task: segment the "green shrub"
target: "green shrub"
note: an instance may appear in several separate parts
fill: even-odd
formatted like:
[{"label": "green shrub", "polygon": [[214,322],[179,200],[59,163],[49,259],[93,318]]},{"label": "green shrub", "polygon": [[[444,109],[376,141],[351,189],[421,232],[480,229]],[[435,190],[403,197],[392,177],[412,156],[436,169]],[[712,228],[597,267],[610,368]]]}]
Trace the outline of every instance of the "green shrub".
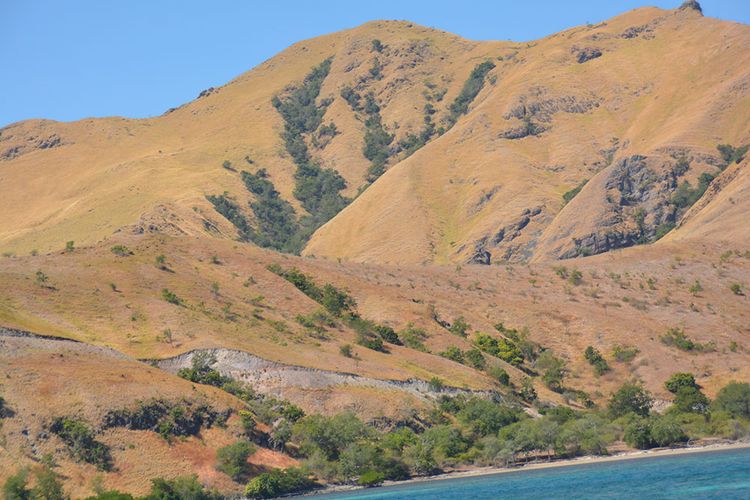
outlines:
[{"label": "green shrub", "polygon": [[611,370],[607,362],[599,351],[592,346],[588,346],[585,350],[584,355],[585,359],[593,366],[596,376],[599,376]]},{"label": "green shrub", "polygon": [[288,202],[280,197],[273,184],[269,179],[266,169],[260,169],[254,174],[243,171],[241,177],[248,191],[255,196],[255,201],[250,203],[257,225],[254,230],[248,230],[246,234],[247,238],[260,246],[274,249],[284,252],[299,253],[304,241],[299,234],[300,230],[294,210]]},{"label": "green shrub", "polygon": [[621,345],[615,345],[613,348],[613,352],[612,354],[616,361],[621,362],[627,362],[632,361],[639,352],[637,348],[633,346]]},{"label": "green shrub", "polygon": [[32,490],[28,488],[28,469],[21,469],[13,475],[7,477],[2,489],[3,498],[6,500],[32,500]]},{"label": "green shrub", "polygon": [[506,370],[500,367],[494,366],[487,369],[487,374],[494,379],[498,381],[501,385],[508,386],[510,385],[510,377]]},{"label": "green shrub", "polygon": [[379,39],[373,39],[371,45],[372,51],[376,51],[377,52],[382,53],[385,47]]},{"label": "green shrub", "polygon": [[107,491],[102,491],[93,496],[88,497],[86,500],[135,500],[131,494],[122,492],[117,490],[105,490]]},{"label": "green shrub", "polygon": [[424,352],[428,351],[423,342],[425,340],[429,337],[426,331],[421,328],[417,328],[411,325],[404,330],[400,332],[399,336],[405,346],[417,350]]},{"label": "green shrub", "polygon": [[318,452],[323,454],[327,460],[336,460],[346,447],[355,442],[368,436],[370,430],[352,413],[342,413],[331,417],[327,417],[320,415],[312,415],[304,417],[295,423],[292,430],[292,438],[299,446],[302,453],[306,456],[311,456]]},{"label": "green shrub", "polygon": [[113,465],[109,447],[102,443],[96,440],[94,432],[87,423],[82,420],[69,417],[58,417],[52,423],[50,427],[50,432],[57,435],[65,443],[69,450],[71,455],[77,460],[94,465],[101,470],[107,471],[112,470]]},{"label": "green shrub", "polygon": [[511,340],[503,338],[497,338],[486,334],[478,333],[474,340],[474,344],[482,351],[499,358],[515,366],[520,366],[524,360],[523,355],[515,343]]},{"label": "green shrub", "polygon": [[445,351],[438,353],[438,355],[445,358],[462,364],[465,362],[464,355],[463,351],[455,346],[450,346]]},{"label": "green shrub", "polygon": [[272,103],[284,120],[284,131],[282,135],[286,149],[297,167],[294,177],[296,184],[293,193],[309,214],[300,220],[299,237],[304,243],[315,230],[334,216],[351,201],[344,197],[340,193],[346,186],[346,181],[335,170],[322,168],[319,163],[311,157],[304,136],[314,132],[320,125],[326,110],[332,100],[326,99],[319,104],[317,102],[321,87],[330,70],[331,62],[330,57],[313,69],[305,78],[303,83],[286,96],[273,98]]},{"label": "green shrub", "polygon": [[273,498],[297,493],[301,493],[315,488],[319,486],[316,482],[309,478],[309,476],[299,469],[293,468],[283,470],[275,469],[270,472],[265,472],[252,479],[247,485],[245,491],[245,495],[252,499],[262,499]]},{"label": "green shrub", "polygon": [[497,403],[474,397],[468,399],[456,415],[459,421],[468,426],[471,432],[475,436],[483,436],[494,434],[503,427],[511,424],[519,420],[521,416],[521,411],[507,404]]},{"label": "green shrub", "polygon": [[133,252],[123,245],[113,245],[115,246],[111,247],[111,252],[117,256],[124,257],[128,256],[133,255]]},{"label": "green shrub", "polygon": [[388,351],[384,345],[382,339],[378,337],[368,337],[359,333],[356,338],[356,343],[361,346],[366,348],[380,352],[387,353]]},{"label": "green shrub", "polygon": [[535,401],[537,398],[537,392],[534,386],[533,382],[530,377],[525,377],[522,381],[521,387],[518,392],[518,394],[524,401],[531,402]]},{"label": "green shrub", "polygon": [[708,412],[710,405],[710,401],[702,392],[698,387],[688,386],[684,386],[677,389],[673,403],[674,410],[678,412],[689,413],[696,413],[705,414]]},{"label": "green shrub", "polygon": [[166,479],[160,478],[152,480],[151,492],[145,497],[145,500],[219,500],[223,497],[217,493],[206,490],[198,481],[197,476],[194,475],[190,476],[185,476],[172,479]]},{"label": "green shrub", "polygon": [[255,432],[257,425],[254,415],[250,411],[244,410],[240,410],[239,413],[243,430],[246,436],[251,437]]},{"label": "green shrub", "polygon": [[238,441],[238,442],[219,448],[217,452],[217,470],[226,474],[236,481],[240,481],[248,475],[249,471],[249,465],[247,461],[250,455],[254,453],[255,449],[253,445],[246,441]]},{"label": "green shrub", "polygon": [[563,392],[563,380],[567,373],[567,369],[563,360],[555,356],[550,350],[542,352],[537,361],[535,366],[543,371],[542,380],[548,388],[556,392]]},{"label": "green shrub", "polygon": [[462,337],[466,337],[468,331],[471,327],[465,320],[462,316],[455,319],[448,329],[452,333]]},{"label": "green shrub", "polygon": [[182,303],[181,299],[173,292],[166,288],[162,289],[162,298],[166,301],[172,304],[177,305],[181,305]]},{"label": "green shrub", "polygon": [[228,192],[221,195],[207,195],[206,199],[213,205],[215,210],[235,226],[238,232],[240,241],[250,241],[253,231],[250,224],[247,219],[243,214],[238,204],[229,197]]},{"label": "green shrub", "polygon": [[380,485],[385,479],[385,475],[381,472],[372,470],[368,470],[362,474],[359,478],[357,482],[359,485],[367,487],[372,487]]},{"label": "green shrub", "polygon": [[671,203],[679,209],[690,207],[701,198],[715,177],[715,176],[709,173],[702,173],[698,180],[698,184],[694,189],[688,181],[685,181],[677,187],[671,199]]},{"label": "green shrub", "polygon": [[744,295],[743,288],[739,283],[734,283],[730,286],[730,290],[731,290],[733,294],[740,296]]},{"label": "green shrub", "polygon": [[437,377],[433,377],[429,380],[428,385],[431,391],[438,392],[442,392],[445,387],[445,386],[444,382],[439,378]]},{"label": "green shrub", "polygon": [[704,350],[706,346],[697,342],[695,342],[687,336],[683,330],[679,328],[670,328],[666,333],[660,337],[662,343],[668,346],[673,346],[681,350],[688,351],[700,351]]},{"label": "green shrub", "polygon": [[484,370],[486,365],[486,361],[480,350],[474,348],[466,351],[463,354],[467,365],[468,365],[478,370]]},{"label": "green shrub", "polygon": [[105,429],[121,427],[133,430],[147,430],[159,433],[166,441],[170,441],[172,436],[195,436],[199,434],[202,428],[209,428],[216,424],[222,424],[231,415],[231,410],[218,411],[208,404],[195,402],[187,399],[176,401],[171,401],[163,399],[153,399],[146,401],[141,401],[133,408],[126,408],[110,410],[104,415],[102,427]]},{"label": "green shrub", "polygon": [[74,247],[74,241],[67,241],[65,251],[68,252],[73,252],[75,248]]},{"label": "green shrub", "polygon": [[741,146],[736,148],[727,144],[719,144],[716,149],[720,152],[724,164],[723,167],[724,168],[732,163],[741,163],[749,149],[750,149],[750,145]]}]

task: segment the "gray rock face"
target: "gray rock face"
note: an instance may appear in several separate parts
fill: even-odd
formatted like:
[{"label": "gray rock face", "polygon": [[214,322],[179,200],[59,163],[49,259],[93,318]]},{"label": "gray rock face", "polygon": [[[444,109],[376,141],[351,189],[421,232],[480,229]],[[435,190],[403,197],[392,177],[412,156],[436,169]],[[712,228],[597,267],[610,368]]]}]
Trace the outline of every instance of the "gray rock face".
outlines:
[{"label": "gray rock face", "polygon": [[584,63],[588,61],[602,56],[603,53],[600,49],[592,47],[588,47],[584,48],[573,48],[573,51],[576,56],[576,61],[580,64]]},{"label": "gray rock face", "polygon": [[490,397],[497,396],[493,391],[473,391],[452,387],[445,387],[442,391],[438,392],[431,389],[428,382],[416,379],[401,381],[370,378],[353,374],[288,365],[267,360],[246,352],[227,349],[209,349],[191,351],[172,358],[153,361],[158,367],[172,373],[176,373],[182,368],[192,367],[192,359],[197,353],[205,352],[217,360],[213,367],[223,375],[248,383],[258,392],[283,397],[285,388],[293,387],[314,390],[338,386],[363,386],[404,391],[422,398],[434,398],[446,394],[475,394]]},{"label": "gray rock face", "polygon": [[679,8],[679,10],[691,10],[696,11],[702,15],[702,8],[698,1],[696,0],[687,0],[683,2],[683,3]]},{"label": "gray rock face", "polygon": [[534,218],[542,213],[542,206],[537,207],[524,209],[520,216],[513,222],[497,230],[494,234],[490,234],[476,241],[474,245],[474,251],[468,259],[466,263],[473,264],[477,264],[490,265],[492,261],[492,254],[489,249],[503,250],[499,260],[505,261],[509,261],[520,251],[519,247],[510,245],[511,242],[522,235],[523,230],[531,223]]},{"label": "gray rock face", "polygon": [[605,185],[607,201],[607,208],[600,221],[596,230],[585,236],[572,239],[573,246],[561,251],[558,257],[563,259],[606,252],[614,249],[627,247],[653,241],[661,225],[674,223],[676,218],[676,209],[671,203],[671,197],[678,184],[676,170],[665,165],[658,166],[661,174],[649,166],[649,158],[639,155],[634,155],[623,159],[613,166]]}]

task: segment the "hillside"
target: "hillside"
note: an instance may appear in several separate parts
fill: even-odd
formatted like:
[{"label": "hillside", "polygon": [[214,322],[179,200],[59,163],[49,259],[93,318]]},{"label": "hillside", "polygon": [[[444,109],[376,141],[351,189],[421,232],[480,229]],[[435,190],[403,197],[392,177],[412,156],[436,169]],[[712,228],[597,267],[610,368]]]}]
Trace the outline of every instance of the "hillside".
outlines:
[{"label": "hillside", "polygon": [[[750,231],[746,219],[750,189],[750,26],[705,17],[688,2],[679,9],[640,8],[595,25],[577,27],[531,42],[472,41],[405,21],[379,21],[298,43],[220,87],[204,90],[197,99],[151,119],[94,118],[68,123],[32,119],[0,129],[0,404],[0,475],[0,483],[21,466],[37,470],[51,453],[73,497],[89,495],[98,474],[106,486],[145,495],[152,479],[196,473],[201,484],[235,494],[261,472],[307,463],[320,481],[356,480],[366,468],[339,461],[345,450],[311,450],[299,435],[304,423],[355,415],[380,437],[428,430],[458,432],[466,448],[452,457],[436,454],[436,468],[420,468],[418,438],[387,455],[417,475],[478,460],[492,431],[482,434],[460,417],[459,405],[481,399],[519,425],[566,407],[584,423],[626,382],[636,381],[654,397],[654,409],[663,413],[677,398],[664,382],[677,372],[692,372],[694,389],[713,399],[730,380],[750,381]],[[63,417],[80,418],[109,453],[112,469],[85,461],[54,427]],[[246,477],[236,481],[216,468],[220,448],[239,440],[253,441]],[[709,431],[692,420],[690,436],[738,438],[750,425],[727,415]],[[112,424],[114,416],[144,408],[161,416],[144,427]],[[607,444],[622,447],[626,422],[614,420],[606,431]],[[199,422],[183,434],[163,430],[186,413]],[[446,397],[463,402],[446,410]]]},{"label": "hillside", "polygon": [[[574,28],[528,44],[467,41],[446,33],[403,22],[373,22],[351,30],[301,42],[222,87],[205,91],[201,97],[160,117],[143,120],[111,118],[64,123],[37,120],[12,125],[0,131],[2,184],[14,187],[1,199],[0,248],[18,254],[62,248],[67,240],[92,244],[125,225],[164,211],[179,219],[172,229],[180,234],[234,237],[234,231],[204,197],[226,192],[252,226],[290,221],[283,209],[272,207],[270,221],[258,220],[245,203],[255,198],[243,183],[238,171],[263,171],[297,220],[308,214],[318,219],[301,235],[304,254],[379,263],[513,262],[572,257],[652,241],[679,221],[686,209],[672,206],[669,198],[685,180],[695,187],[702,172],[715,175],[723,162],[715,147],[720,144],[742,145],[750,141],[747,80],[749,30],[746,26],[705,18],[695,11],[643,8],[596,25]],[[342,181],[322,180],[332,200],[299,199],[295,159],[284,144],[284,120],[272,101],[300,86],[313,65],[330,59],[330,67],[317,88],[318,106],[294,111],[317,115],[316,129],[294,131],[306,142],[309,156],[324,168],[334,169]],[[461,94],[471,72],[484,62],[494,66],[477,80],[478,93]],[[355,201],[304,244],[307,234],[347,204],[339,195]],[[571,203],[563,204],[563,194],[590,179]],[[360,196],[356,193],[384,170],[388,172]],[[366,104],[368,94],[379,111],[373,114]],[[714,232],[731,228],[715,220]],[[364,144],[368,133],[371,149],[365,159]]]}]

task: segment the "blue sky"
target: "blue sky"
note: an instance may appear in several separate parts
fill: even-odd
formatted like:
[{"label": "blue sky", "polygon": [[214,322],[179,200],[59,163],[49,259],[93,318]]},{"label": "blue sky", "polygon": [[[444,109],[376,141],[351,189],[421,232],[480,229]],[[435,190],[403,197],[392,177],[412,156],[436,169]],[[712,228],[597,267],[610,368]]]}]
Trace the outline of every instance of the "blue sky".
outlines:
[{"label": "blue sky", "polygon": [[[494,39],[531,40],[586,22],[594,23],[642,5],[652,5],[674,9],[682,0],[562,0],[412,1],[404,0],[230,1],[156,0],[106,1],[0,0],[0,127],[25,118],[77,119],[94,116],[148,117],[193,99],[202,89],[222,84],[297,41],[347,28],[375,19],[406,19],[478,40]],[[750,24],[750,0],[701,0],[705,15]]]}]

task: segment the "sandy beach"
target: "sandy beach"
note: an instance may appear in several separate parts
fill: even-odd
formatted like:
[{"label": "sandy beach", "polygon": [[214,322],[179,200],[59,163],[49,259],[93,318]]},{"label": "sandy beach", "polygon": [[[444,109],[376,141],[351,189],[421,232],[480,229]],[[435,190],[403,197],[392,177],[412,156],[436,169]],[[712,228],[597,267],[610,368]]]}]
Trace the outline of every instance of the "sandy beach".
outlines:
[{"label": "sandy beach", "polygon": [[[697,453],[724,450],[750,448],[750,441],[739,441],[735,442],[720,442],[677,448],[660,448],[648,450],[637,450],[621,452],[606,456],[584,456],[567,459],[554,459],[550,461],[538,461],[515,467],[479,467],[451,470],[432,476],[417,477],[403,481],[385,481],[381,486],[403,485],[413,483],[490,475],[523,471],[562,467],[577,465],[626,460]],[[337,492],[354,491],[366,488],[356,485],[334,485],[309,493],[304,496],[312,496]]]}]

